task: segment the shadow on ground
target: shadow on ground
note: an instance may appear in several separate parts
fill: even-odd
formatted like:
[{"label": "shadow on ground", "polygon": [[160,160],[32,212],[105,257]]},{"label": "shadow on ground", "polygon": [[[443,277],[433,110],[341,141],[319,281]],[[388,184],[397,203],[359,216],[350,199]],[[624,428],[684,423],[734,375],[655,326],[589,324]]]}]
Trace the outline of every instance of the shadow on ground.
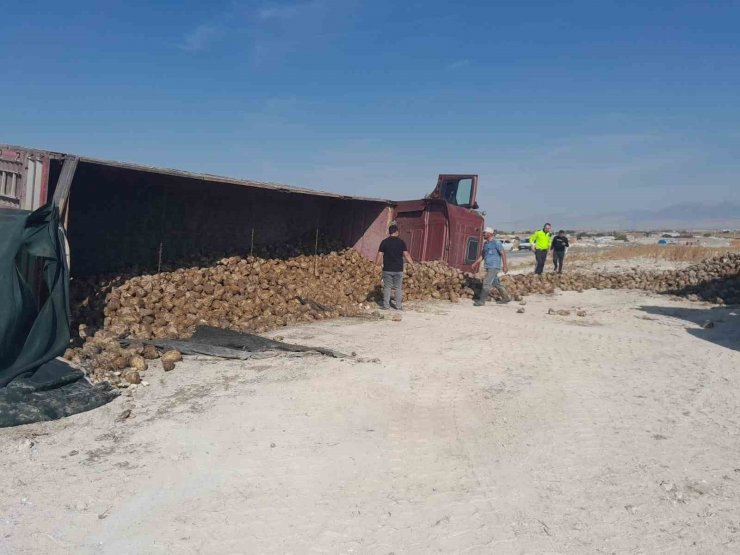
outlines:
[{"label": "shadow on ground", "polygon": [[[740,351],[740,308],[709,307],[695,308],[688,308],[653,306],[643,306],[639,309],[649,314],[667,316],[684,320],[699,327],[686,327],[687,332],[694,336],[730,349]],[[704,327],[709,323],[709,327]]]}]

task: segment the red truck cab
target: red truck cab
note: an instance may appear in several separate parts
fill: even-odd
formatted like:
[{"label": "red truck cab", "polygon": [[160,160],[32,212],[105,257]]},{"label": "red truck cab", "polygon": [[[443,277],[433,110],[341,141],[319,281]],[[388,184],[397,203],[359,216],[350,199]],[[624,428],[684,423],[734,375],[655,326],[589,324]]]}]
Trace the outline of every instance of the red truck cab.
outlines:
[{"label": "red truck cab", "polygon": [[478,180],[478,175],[444,174],[438,176],[437,185],[433,192],[424,199],[398,202],[395,209],[395,219],[400,231],[400,236],[405,241],[413,259],[419,261],[432,261],[439,260],[464,271],[472,271],[472,264],[479,255],[482,242],[482,235],[484,220],[483,216],[478,210],[476,199]]}]

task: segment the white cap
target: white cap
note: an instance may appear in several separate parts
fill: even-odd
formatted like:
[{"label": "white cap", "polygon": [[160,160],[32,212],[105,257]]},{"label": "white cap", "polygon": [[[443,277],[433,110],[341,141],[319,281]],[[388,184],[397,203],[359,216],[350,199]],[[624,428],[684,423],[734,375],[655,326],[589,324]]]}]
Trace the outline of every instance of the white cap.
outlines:
[{"label": "white cap", "polygon": [[485,227],[483,233],[486,234],[494,234],[494,229],[491,227]]}]

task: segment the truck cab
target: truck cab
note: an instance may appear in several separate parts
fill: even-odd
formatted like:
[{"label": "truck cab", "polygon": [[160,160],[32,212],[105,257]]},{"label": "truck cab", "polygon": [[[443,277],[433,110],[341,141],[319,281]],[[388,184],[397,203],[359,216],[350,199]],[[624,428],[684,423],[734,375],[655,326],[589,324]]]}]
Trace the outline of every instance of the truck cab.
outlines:
[{"label": "truck cab", "polygon": [[478,176],[473,174],[440,174],[435,189],[424,199],[398,202],[395,209],[395,219],[399,229],[401,238],[405,241],[414,260],[423,261],[439,260],[464,271],[472,271],[472,265],[479,255],[481,246],[484,221],[483,215],[479,212],[476,200]]}]

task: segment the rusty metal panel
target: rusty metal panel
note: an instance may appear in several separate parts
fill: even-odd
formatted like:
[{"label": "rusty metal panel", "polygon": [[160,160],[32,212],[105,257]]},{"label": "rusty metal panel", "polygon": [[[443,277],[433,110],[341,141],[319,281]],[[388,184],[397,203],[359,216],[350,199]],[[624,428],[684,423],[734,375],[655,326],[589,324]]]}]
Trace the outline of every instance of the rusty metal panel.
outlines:
[{"label": "rusty metal panel", "polygon": [[405,242],[413,259],[417,261],[424,261],[425,233],[426,229],[425,212],[420,210],[418,211],[407,211],[397,214],[396,219],[396,223],[399,228],[399,235]]},{"label": "rusty metal panel", "polygon": [[446,212],[443,205],[433,204],[428,207],[426,214],[425,244],[423,260],[428,261],[446,260],[448,247],[447,240],[448,236],[447,229],[448,222]]},{"label": "rusty metal panel", "polygon": [[23,200],[25,196],[24,188],[25,162],[25,157],[22,152],[15,150],[4,150],[0,149],[0,207],[15,208],[22,208]]},{"label": "rusty metal panel", "polygon": [[466,252],[469,239],[473,238],[478,240],[479,247],[482,243],[482,233],[484,221],[482,216],[478,213],[464,208],[448,205],[447,207],[448,213],[450,234],[448,264],[467,271],[472,271],[472,266],[469,261],[466,261]]},{"label": "rusty metal panel", "polygon": [[0,146],[0,206],[30,210],[35,210],[46,202],[46,194],[48,182],[49,157],[41,151],[27,150]]},{"label": "rusty metal panel", "polygon": [[25,187],[24,196],[22,204],[22,208],[28,210],[34,210],[38,208],[42,205],[42,191],[43,185],[42,181],[43,173],[43,160],[37,158],[33,156],[26,157],[25,174]]},{"label": "rusty metal panel", "polygon": [[387,236],[387,232],[392,216],[392,210],[390,207],[374,205],[369,205],[365,207],[365,216],[362,222],[362,234],[359,240],[354,243],[353,248],[369,259],[373,260],[377,253],[380,242]]}]

